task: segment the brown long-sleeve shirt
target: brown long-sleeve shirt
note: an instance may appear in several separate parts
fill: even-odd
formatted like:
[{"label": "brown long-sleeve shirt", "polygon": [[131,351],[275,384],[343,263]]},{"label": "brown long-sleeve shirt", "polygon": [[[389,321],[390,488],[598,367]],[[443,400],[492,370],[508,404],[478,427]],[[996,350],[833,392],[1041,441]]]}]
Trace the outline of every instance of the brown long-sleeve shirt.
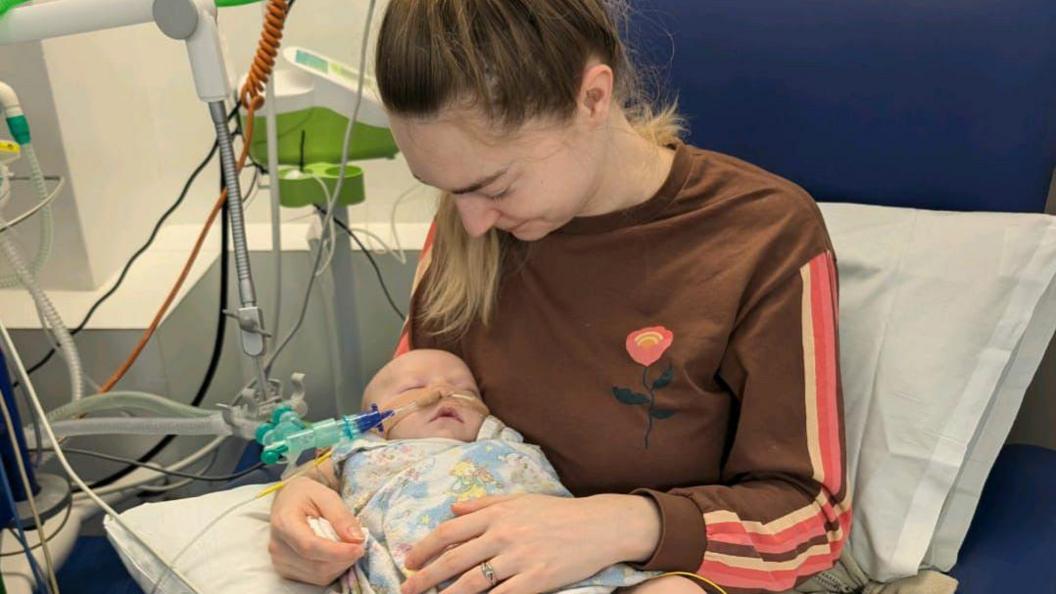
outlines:
[{"label": "brown long-sleeve shirt", "polygon": [[[578,496],[600,493],[636,493],[653,498],[662,515],[662,537],[646,569],[693,571],[733,591],[783,591],[836,561],[850,528],[850,497],[846,486],[837,337],[838,298],[834,255],[821,215],[813,200],[800,187],[732,157],[679,145],[669,177],[654,198],[625,211],[577,219],[509,259],[493,323],[475,326],[455,344],[429,336],[413,314],[399,348],[445,348],[463,357],[474,372],[491,411],[543,448],[567,487]],[[430,283],[431,242],[421,256],[421,282]]]}]

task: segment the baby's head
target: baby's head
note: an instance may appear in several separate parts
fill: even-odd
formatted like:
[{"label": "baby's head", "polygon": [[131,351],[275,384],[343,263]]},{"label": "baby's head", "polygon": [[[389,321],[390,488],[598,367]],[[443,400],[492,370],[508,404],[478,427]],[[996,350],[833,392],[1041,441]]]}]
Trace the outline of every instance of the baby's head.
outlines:
[{"label": "baby's head", "polygon": [[[387,439],[406,439],[440,437],[469,442],[475,440],[488,411],[481,399],[474,377],[465,363],[459,358],[445,351],[421,349],[411,351],[393,360],[381,369],[366,388],[363,400],[364,410],[375,404],[382,410],[408,408],[385,423]],[[416,402],[418,406],[407,406]]]}]

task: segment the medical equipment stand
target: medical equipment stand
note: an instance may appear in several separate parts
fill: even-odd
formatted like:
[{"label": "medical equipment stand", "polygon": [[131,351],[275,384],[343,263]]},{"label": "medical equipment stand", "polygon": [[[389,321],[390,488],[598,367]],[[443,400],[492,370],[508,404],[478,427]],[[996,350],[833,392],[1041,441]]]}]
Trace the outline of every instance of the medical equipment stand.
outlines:
[{"label": "medical equipment stand", "polygon": [[[337,233],[332,239],[335,249],[331,266],[335,304],[334,310],[339,366],[335,386],[336,394],[361,394],[365,387],[362,383],[361,362],[361,354],[357,342],[359,336],[358,317],[356,313],[355,278],[352,259],[353,253],[349,236],[344,233]],[[334,219],[348,222],[348,207],[334,204]],[[325,215],[319,213],[320,224],[325,219]],[[339,415],[346,411],[335,409],[334,414]]]},{"label": "medical equipment stand", "polygon": [[268,381],[264,369],[267,334],[264,329],[262,313],[257,303],[250,267],[242,207],[242,198],[225,103],[232,93],[216,20],[216,6],[212,0],[59,0],[51,2],[14,8],[0,19],[0,45],[30,41],[155,21],[161,31],[171,38],[185,41],[198,96],[207,104],[216,130],[231,219],[232,238],[241,307],[230,315],[239,322],[243,352],[252,359],[257,375],[253,397],[242,399],[249,415],[259,415],[278,405],[281,394],[272,394],[273,384]]}]

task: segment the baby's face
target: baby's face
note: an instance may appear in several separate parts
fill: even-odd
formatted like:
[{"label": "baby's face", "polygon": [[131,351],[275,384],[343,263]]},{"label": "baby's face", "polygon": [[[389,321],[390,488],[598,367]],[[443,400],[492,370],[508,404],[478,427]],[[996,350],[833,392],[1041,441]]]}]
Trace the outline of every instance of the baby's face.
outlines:
[{"label": "baby's face", "polygon": [[[463,361],[450,353],[433,350],[414,350],[393,360],[379,372],[367,387],[364,397],[364,408],[374,404],[383,410],[407,407],[408,411],[388,421],[388,439],[447,438],[467,442],[475,440],[486,414],[475,380]],[[416,401],[419,407],[406,406]]]}]

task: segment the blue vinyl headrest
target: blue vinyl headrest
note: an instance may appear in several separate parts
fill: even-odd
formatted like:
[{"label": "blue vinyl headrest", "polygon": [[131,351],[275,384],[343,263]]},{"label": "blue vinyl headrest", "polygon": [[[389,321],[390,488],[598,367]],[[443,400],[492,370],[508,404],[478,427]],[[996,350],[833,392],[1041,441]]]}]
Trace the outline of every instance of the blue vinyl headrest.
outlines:
[{"label": "blue vinyl headrest", "polygon": [[630,41],[640,63],[660,67],[661,80],[670,83],[691,126],[690,143],[743,158],[799,183],[818,199],[939,209],[1042,212],[1056,160],[1056,0],[634,0]]}]

